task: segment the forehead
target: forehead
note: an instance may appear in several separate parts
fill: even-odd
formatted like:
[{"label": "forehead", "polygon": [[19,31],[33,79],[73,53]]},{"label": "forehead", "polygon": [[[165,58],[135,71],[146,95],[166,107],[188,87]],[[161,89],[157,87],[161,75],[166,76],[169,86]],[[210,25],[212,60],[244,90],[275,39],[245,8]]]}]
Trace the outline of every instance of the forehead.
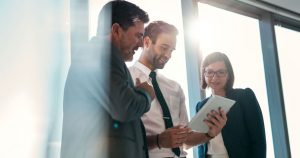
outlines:
[{"label": "forehead", "polygon": [[156,43],[159,44],[166,44],[172,47],[175,47],[176,45],[176,35],[175,35],[168,33],[161,33],[157,36]]},{"label": "forehead", "polygon": [[226,66],[224,61],[216,61],[218,62],[214,62],[207,65],[206,68],[207,69],[215,70],[226,69]]},{"label": "forehead", "polygon": [[134,34],[139,33],[140,34],[144,34],[144,23],[141,21],[136,21],[138,22],[134,22],[134,25],[129,27],[128,26],[127,32],[134,33]]}]

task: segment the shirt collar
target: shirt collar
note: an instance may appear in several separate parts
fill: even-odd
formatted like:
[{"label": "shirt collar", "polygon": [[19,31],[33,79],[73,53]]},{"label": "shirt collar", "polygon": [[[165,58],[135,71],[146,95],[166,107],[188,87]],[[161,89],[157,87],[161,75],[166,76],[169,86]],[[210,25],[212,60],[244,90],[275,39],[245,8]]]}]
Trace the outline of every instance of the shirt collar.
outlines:
[{"label": "shirt collar", "polygon": [[[151,72],[151,70],[147,67],[138,61],[135,63],[135,65],[136,67],[148,76],[149,76],[149,75]],[[157,70],[153,70],[156,72],[157,72]]]}]

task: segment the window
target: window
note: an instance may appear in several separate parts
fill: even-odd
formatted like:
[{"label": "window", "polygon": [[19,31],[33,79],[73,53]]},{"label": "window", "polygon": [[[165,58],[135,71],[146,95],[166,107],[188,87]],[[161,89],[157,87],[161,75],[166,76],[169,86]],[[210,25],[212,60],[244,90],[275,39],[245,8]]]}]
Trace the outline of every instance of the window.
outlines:
[{"label": "window", "polygon": [[[189,103],[187,82],[186,73],[186,65],[184,45],[182,20],[181,5],[181,1],[179,0],[173,1],[175,0],[163,0],[165,1],[157,0],[146,1],[134,0],[127,0],[137,5],[148,13],[150,18],[150,22],[157,20],[162,20],[171,24],[175,25],[179,31],[177,38],[177,42],[176,49],[172,54],[172,58],[169,60],[164,69],[159,70],[163,75],[179,83],[184,91],[186,102],[187,107],[187,111],[189,111]],[[97,22],[97,17],[99,12],[102,7],[108,0],[99,1],[95,0],[89,0],[90,29],[90,38],[96,34]],[[127,66],[133,65],[138,59],[142,50],[140,48],[136,53],[132,62],[126,62]],[[191,158],[192,154],[192,148],[188,152],[188,158]],[[168,10],[166,12],[166,5]]]},{"label": "window", "polygon": [[300,38],[300,33],[295,31],[278,26],[275,26],[276,40],[277,41],[278,53],[280,67],[282,84],[284,97],[286,115],[291,152],[292,157],[300,157],[300,153],[297,147],[300,145],[300,137],[299,135],[300,131],[297,120],[299,120],[300,102],[298,98],[298,91],[300,88],[300,84],[299,82],[300,78],[299,73],[300,66],[299,62],[300,52],[300,48],[299,44]]},{"label": "window", "polygon": [[200,52],[204,58],[208,54],[216,51],[224,53],[228,56],[232,63],[235,75],[235,79],[234,88],[244,88],[249,87],[253,89],[260,104],[264,118],[267,142],[267,158],[274,158],[274,153],[272,135],[270,122],[268,101],[265,81],[263,61],[261,47],[259,29],[259,21],[255,19],[217,8],[202,3],[198,3],[198,7],[199,19],[197,25],[198,32],[192,34],[197,37],[199,41]]}]

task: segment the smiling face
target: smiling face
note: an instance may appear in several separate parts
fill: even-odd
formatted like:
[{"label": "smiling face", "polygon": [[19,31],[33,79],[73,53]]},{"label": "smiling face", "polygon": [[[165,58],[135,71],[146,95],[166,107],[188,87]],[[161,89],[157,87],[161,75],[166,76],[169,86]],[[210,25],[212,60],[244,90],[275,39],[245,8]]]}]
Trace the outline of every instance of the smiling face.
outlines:
[{"label": "smiling face", "polygon": [[163,69],[165,65],[169,60],[171,57],[172,52],[175,50],[176,44],[176,35],[166,33],[162,33],[158,35],[155,43],[152,42],[150,38],[148,38],[150,45],[149,43],[148,48],[146,48],[150,55],[149,54],[150,59],[149,60],[151,65],[150,66],[153,70],[156,69]]},{"label": "smiling face", "polygon": [[114,37],[113,35],[115,45],[119,50],[121,54],[120,54],[124,61],[130,61],[132,60],[136,50],[140,47],[142,47],[142,39],[144,32],[144,23],[140,21],[135,22],[135,25],[131,26],[126,30],[125,30],[117,24],[116,23],[113,30],[114,35]]},{"label": "smiling face", "polygon": [[214,94],[219,94],[217,93],[224,94],[225,92],[226,86],[228,79],[228,75],[226,66],[224,62],[225,61],[216,61],[206,66],[204,70],[205,70],[204,74],[205,78],[205,81],[207,84],[212,90]]}]

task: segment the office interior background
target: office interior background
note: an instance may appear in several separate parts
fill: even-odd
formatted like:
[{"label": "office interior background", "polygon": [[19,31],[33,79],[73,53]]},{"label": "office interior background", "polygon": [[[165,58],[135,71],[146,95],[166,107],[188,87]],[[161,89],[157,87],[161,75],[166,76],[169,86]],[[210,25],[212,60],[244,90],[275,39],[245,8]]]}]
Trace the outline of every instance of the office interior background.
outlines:
[{"label": "office interior background", "polygon": [[[297,91],[300,87],[299,63],[300,43],[300,0],[264,0],[260,1],[238,0],[129,0],[148,12],[151,20],[163,20],[175,25],[180,31],[177,42],[177,47],[165,69],[161,70],[164,75],[173,79],[181,84],[186,96],[186,102],[190,118],[194,116],[196,103],[205,97],[211,95],[209,91],[200,90],[200,67],[203,57],[212,52],[219,51],[227,54],[232,62],[236,78],[234,88],[240,88],[251,87],[255,93],[263,111],[267,140],[267,158],[300,158],[300,151],[296,149],[300,144],[299,112],[300,104]],[[1,19],[0,32],[0,88],[0,157],[19,158],[59,158],[62,124],[62,111],[63,91],[72,52],[95,35],[99,10],[107,0],[28,0],[24,1],[6,0],[0,2],[0,15]],[[196,148],[188,150],[188,158],[197,158]],[[140,50],[135,55],[134,61],[127,63],[130,67],[138,58]]]}]

